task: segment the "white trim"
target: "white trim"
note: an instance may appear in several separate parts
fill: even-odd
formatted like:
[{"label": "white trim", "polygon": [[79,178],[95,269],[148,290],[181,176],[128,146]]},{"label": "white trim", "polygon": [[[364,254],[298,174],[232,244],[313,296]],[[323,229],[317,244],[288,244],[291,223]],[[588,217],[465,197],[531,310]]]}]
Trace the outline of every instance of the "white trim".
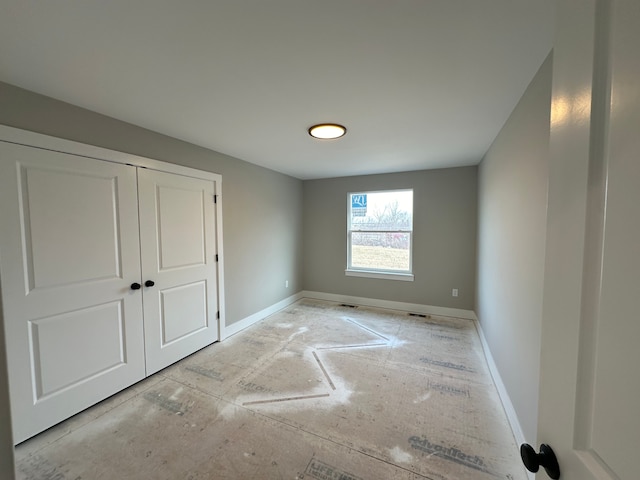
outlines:
[{"label": "white trim", "polygon": [[[518,447],[522,444],[527,442],[514,407],[504,383],[501,377],[492,355],[480,322],[474,314],[474,322],[480,338],[487,363],[492,377],[505,412],[513,434]],[[530,480],[535,480],[535,474],[527,471],[523,467]]]},{"label": "white trim", "polygon": [[414,275],[409,273],[402,273],[380,272],[362,270],[358,270],[346,269],[344,274],[347,276],[361,277],[368,278],[375,278],[392,280],[409,281],[414,281]]},{"label": "white trim", "polygon": [[228,326],[221,324],[221,341],[251,326],[256,323],[303,298],[302,292],[299,292],[272,305],[245,318],[233,323]]},{"label": "white trim", "polygon": [[225,300],[224,263],[223,233],[223,219],[222,196],[222,181],[214,181],[215,189],[214,194],[216,197],[215,203],[216,213],[216,245],[217,249],[216,254],[218,258],[217,265],[217,277],[218,281],[217,288],[217,296],[219,314],[218,325],[218,338],[222,340],[222,333],[224,329],[226,314]]},{"label": "white trim", "polygon": [[[413,281],[414,279],[412,274],[406,271],[402,273],[407,278],[402,278],[398,276],[388,276],[395,273],[365,271],[354,269],[352,263],[352,237],[353,233],[400,233],[409,235],[409,270],[412,270],[413,260],[413,241],[414,219],[413,213],[414,205],[414,187],[407,187],[409,188],[374,190],[347,192],[347,267],[344,273],[348,276],[371,278],[379,278],[396,280]],[[370,231],[354,230],[352,223],[353,218],[352,213],[353,208],[352,199],[352,195],[363,195],[385,193],[397,193],[400,192],[411,192],[411,230],[372,230]]]},{"label": "white trim", "polygon": [[471,320],[475,320],[475,315],[473,311],[453,308],[401,302],[382,300],[369,298],[310,291],[302,291],[302,297],[307,298],[330,301],[341,303],[345,303],[403,311],[414,313],[436,315],[460,318]]},{"label": "white trim", "polygon": [[219,174],[161,161],[135,155],[55,137],[16,128],[0,125],[0,141],[80,156],[151,169],[219,182],[223,178]]}]

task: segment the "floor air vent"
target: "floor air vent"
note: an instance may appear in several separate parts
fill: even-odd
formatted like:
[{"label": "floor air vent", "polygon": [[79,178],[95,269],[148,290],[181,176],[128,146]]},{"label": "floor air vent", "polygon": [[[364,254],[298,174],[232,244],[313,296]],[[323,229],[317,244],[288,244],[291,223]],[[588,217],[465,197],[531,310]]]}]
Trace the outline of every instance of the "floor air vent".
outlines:
[{"label": "floor air vent", "polygon": [[354,309],[358,307],[356,305],[346,304],[340,304],[341,307],[354,308]]},{"label": "floor air vent", "polygon": [[430,315],[423,314],[417,313],[408,313],[409,316],[424,318],[430,318]]}]

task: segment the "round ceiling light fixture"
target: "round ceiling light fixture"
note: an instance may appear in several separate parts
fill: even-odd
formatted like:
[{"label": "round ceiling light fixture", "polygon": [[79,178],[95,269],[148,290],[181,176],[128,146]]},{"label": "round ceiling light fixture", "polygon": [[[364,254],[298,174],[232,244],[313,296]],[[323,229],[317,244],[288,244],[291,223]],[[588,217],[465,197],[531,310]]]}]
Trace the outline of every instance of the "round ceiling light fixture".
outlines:
[{"label": "round ceiling light fixture", "polygon": [[319,124],[313,126],[308,129],[308,133],[313,137],[319,139],[335,139],[341,137],[346,134],[346,129],[344,126],[336,124]]}]

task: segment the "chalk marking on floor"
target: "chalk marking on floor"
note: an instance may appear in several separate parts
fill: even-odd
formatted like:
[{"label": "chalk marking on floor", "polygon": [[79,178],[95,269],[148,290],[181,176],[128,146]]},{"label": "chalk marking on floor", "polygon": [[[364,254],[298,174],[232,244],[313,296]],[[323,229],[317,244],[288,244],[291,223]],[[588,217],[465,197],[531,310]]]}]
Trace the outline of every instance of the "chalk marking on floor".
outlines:
[{"label": "chalk marking on floor", "polygon": [[312,352],[320,368],[325,376],[331,387],[335,392],[336,388],[333,382],[318,356],[315,351],[313,352]]},{"label": "chalk marking on floor", "polygon": [[390,339],[386,337],[372,329],[365,326],[354,320],[347,317],[344,317],[344,319],[365,330],[383,339],[388,342],[390,342]]},{"label": "chalk marking on floor", "polygon": [[383,343],[362,344],[350,345],[346,345],[327,347],[317,347],[316,350],[331,350],[338,349],[361,348],[366,348],[384,346],[389,346],[388,341]]},{"label": "chalk marking on floor", "polygon": [[265,400],[261,400],[245,402],[241,405],[245,406],[252,405],[273,403],[290,401],[310,399],[328,397],[331,395],[327,393],[328,394],[322,394],[301,396],[289,397],[273,399]]}]

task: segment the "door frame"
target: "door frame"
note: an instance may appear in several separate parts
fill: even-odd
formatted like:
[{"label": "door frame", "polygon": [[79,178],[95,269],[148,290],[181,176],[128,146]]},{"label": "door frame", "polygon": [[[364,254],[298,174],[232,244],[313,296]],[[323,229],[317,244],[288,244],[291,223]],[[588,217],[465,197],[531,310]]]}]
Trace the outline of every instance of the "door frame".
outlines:
[{"label": "door frame", "polygon": [[[0,415],[3,418],[11,418],[8,370],[6,354],[6,349],[2,298],[0,294]],[[14,445],[11,425],[10,421],[0,423],[0,478],[11,478],[15,475],[14,454]],[[0,292],[1,290],[1,280],[0,282]]]},{"label": "door frame", "polygon": [[613,478],[607,468],[590,449],[590,413],[593,399],[595,358],[591,350],[595,346],[601,284],[607,186],[608,153],[607,148],[612,86],[611,47],[613,0],[590,0],[582,2],[563,0],[558,3],[556,38],[554,45],[554,64],[550,146],[551,150],[543,310],[540,390],[538,420],[538,443],[547,443],[553,447],[560,463],[560,467],[574,478]]},{"label": "door frame", "polygon": [[[223,235],[222,200],[222,175],[171,163],[161,161],[59,138],[11,127],[0,125],[0,142],[15,144],[87,158],[165,172],[190,177],[212,181],[214,185],[214,198],[210,200],[215,203],[216,220],[215,225],[215,231],[217,250],[217,297],[219,316],[217,320],[218,338],[222,338],[225,314]],[[6,358],[6,344],[3,311],[0,299],[0,412],[10,412],[10,401],[8,385]],[[0,462],[0,476],[7,470],[13,475],[14,462],[13,457],[13,440],[9,422],[8,432],[0,428],[0,457],[8,460]],[[7,439],[11,442],[5,446]]]}]

